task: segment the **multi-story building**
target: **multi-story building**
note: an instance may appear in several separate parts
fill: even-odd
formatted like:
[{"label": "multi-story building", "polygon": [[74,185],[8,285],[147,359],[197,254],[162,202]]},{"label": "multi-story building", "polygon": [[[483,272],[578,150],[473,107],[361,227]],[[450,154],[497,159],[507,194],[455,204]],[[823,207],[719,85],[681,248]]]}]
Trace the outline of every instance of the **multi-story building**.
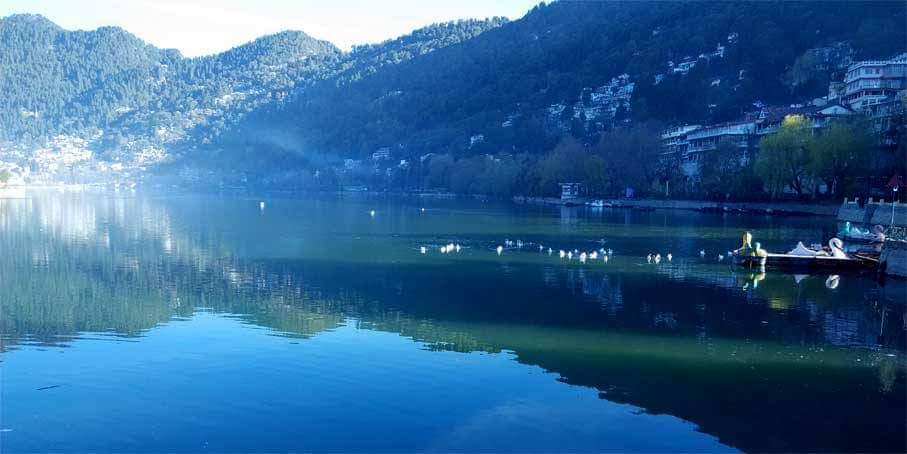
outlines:
[{"label": "multi-story building", "polygon": [[907,89],[907,52],[887,60],[874,60],[857,62],[849,67],[844,80],[846,87],[842,101],[852,109],[860,111],[868,109],[874,104],[878,104],[895,95],[901,90]]},{"label": "multi-story building", "polygon": [[786,118],[793,116],[802,116],[807,122],[808,126],[815,130],[826,128],[833,120],[845,118],[854,114],[853,110],[838,104],[820,106],[801,106],[797,105],[788,107],[765,107],[755,114],[756,134],[760,137],[777,131]]},{"label": "multi-story building", "polygon": [[582,189],[582,184],[574,182],[567,182],[563,183],[558,183],[561,188],[561,200],[573,200],[579,197],[580,193]]},{"label": "multi-story building", "polygon": [[716,149],[720,143],[727,142],[732,144],[743,150],[753,147],[756,130],[756,122],[747,120],[706,126],[693,131],[687,135],[689,146],[686,153],[692,155]]},{"label": "multi-story building", "polygon": [[665,154],[681,155],[686,152],[689,146],[689,142],[687,139],[688,134],[700,128],[700,125],[686,125],[682,126],[671,128],[664,131],[661,136],[662,144]]},{"label": "multi-story building", "polygon": [[[661,134],[662,148],[661,160],[664,166],[679,166],[686,177],[695,178],[699,173],[700,162],[705,154],[716,149],[721,142],[732,143],[739,151],[741,161],[749,160],[756,151],[760,140],[763,136],[777,132],[784,120],[791,116],[802,116],[813,130],[825,128],[834,120],[845,118],[855,113],[848,108],[838,104],[820,106],[808,106],[796,105],[781,107],[763,107],[749,114],[741,121],[706,126],[690,125],[677,127],[666,130]],[[880,108],[888,104],[877,104]]]},{"label": "multi-story building", "polygon": [[757,144],[756,127],[756,121],[746,120],[745,121],[725,123],[705,126],[690,132],[686,137],[689,144],[687,149],[682,158],[681,167],[685,175],[689,177],[698,176],[700,164],[703,154],[717,149],[720,143],[729,143],[736,147],[740,152],[742,160],[748,159]]},{"label": "multi-story building", "polygon": [[902,90],[898,95],[889,97],[884,100],[869,105],[863,112],[868,115],[875,133],[878,135],[878,144],[884,148],[893,148],[898,146],[899,130],[907,121],[907,90]]},{"label": "multi-story building", "polygon": [[670,169],[678,165],[682,166],[689,147],[688,134],[702,127],[699,125],[685,125],[668,129],[663,132],[661,136],[661,147],[662,149],[660,158],[661,164],[665,169]]}]

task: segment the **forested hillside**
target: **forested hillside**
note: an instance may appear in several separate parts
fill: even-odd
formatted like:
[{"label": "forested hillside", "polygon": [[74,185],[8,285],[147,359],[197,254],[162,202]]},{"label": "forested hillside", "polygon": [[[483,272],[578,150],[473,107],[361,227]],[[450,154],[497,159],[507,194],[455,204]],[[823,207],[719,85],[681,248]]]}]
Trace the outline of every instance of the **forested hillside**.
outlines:
[{"label": "forested hillside", "polygon": [[[455,46],[389,67],[348,84],[320,83],[300,94],[284,108],[259,113],[252,125],[257,131],[270,128],[293,132],[299,141],[294,152],[325,151],[349,157],[366,157],[381,146],[399,149],[404,157],[430,152],[473,153],[512,151],[536,152],[551,149],[561,136],[569,134],[590,142],[613,124],[627,121],[658,120],[667,123],[715,122],[732,119],[751,109],[754,102],[785,103],[825,95],[829,73],[840,72],[851,59],[889,57],[905,48],[905,5],[900,2],[750,2],[559,2],[537,7],[525,17]],[[837,49],[844,58],[803,68],[807,50],[827,46]],[[485,139],[479,147],[470,138],[480,133]],[[792,75],[797,61],[801,72]]]},{"label": "forested hillside", "polygon": [[[335,87],[353,83],[382,69],[470,38],[506,22],[504,18],[459,21],[428,26],[403,37],[380,44],[356,47],[352,52],[342,53],[328,42],[316,40],[297,30],[267,36],[217,55],[185,59],[177,51],[156,49],[117,27],[106,27],[93,31],[66,31],[38,15],[16,15],[0,19],[0,151],[3,159],[23,166],[34,154],[32,150],[50,146],[51,154],[89,147],[100,160],[136,166],[141,169],[186,158],[196,163],[217,157],[216,149],[227,144],[218,137],[241,122],[247,114],[261,107],[276,108],[286,99],[299,97],[307,85],[321,80]],[[291,149],[293,140],[280,141],[282,151]],[[84,153],[66,160],[69,167],[72,159],[87,160]],[[205,153],[195,152],[200,146],[207,148]]]},{"label": "forested hillside", "polygon": [[292,90],[298,82],[312,76],[341,53],[329,43],[315,40],[301,32],[288,32],[267,36],[219,55],[186,60],[177,51],[156,49],[120,28],[106,27],[93,31],[65,31],[41,16],[17,15],[0,20],[0,81],[0,139],[20,142],[37,141],[55,134],[91,135],[90,129],[136,137],[155,134],[183,136],[188,129],[202,123],[218,124],[237,103],[248,110],[261,101],[257,98],[279,95],[279,90]]},{"label": "forested hillside", "polygon": [[[155,49],[120,28],[107,27],[92,31],[66,31],[39,16],[17,14],[0,20],[0,160],[72,177],[74,167],[100,162],[135,168],[132,175],[156,169],[229,177],[230,181],[265,181],[276,175],[285,181],[342,166],[345,159],[359,162],[381,149],[392,162],[413,161],[430,153],[457,159],[501,153],[536,160],[570,136],[578,146],[594,145],[609,131],[628,128],[641,137],[665,125],[716,122],[737,118],[756,104],[787,104],[825,95],[829,80],[839,80],[851,60],[889,57],[904,50],[907,7],[903,2],[775,2],[559,2],[539,5],[521,19],[466,20],[428,26],[400,38],[343,52],[298,30],[271,35],[217,55],[188,59],[173,50]],[[92,150],[60,161],[62,165],[50,165],[64,150]],[[41,165],[34,164],[36,152],[46,152]],[[604,164],[620,167],[614,158],[604,157]]]},{"label": "forested hillside", "polygon": [[151,102],[165,70],[180,60],[179,53],[153,48],[120,28],[104,27],[91,32],[67,32],[41,16],[17,15],[0,20],[0,139],[26,139],[57,131],[76,131],[89,126],[104,125],[116,116],[118,108],[147,105]]}]

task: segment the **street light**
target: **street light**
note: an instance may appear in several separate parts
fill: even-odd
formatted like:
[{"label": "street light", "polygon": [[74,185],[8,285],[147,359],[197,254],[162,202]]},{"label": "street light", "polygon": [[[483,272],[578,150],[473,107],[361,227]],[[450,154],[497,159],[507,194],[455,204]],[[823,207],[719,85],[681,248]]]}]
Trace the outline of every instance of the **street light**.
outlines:
[{"label": "street light", "polygon": [[899,187],[898,185],[894,185],[892,190],[893,190],[892,206],[890,228],[893,228],[894,226],[895,210],[895,206],[897,202],[897,194]]},{"label": "street light", "polygon": [[893,229],[894,225],[895,215],[895,208],[897,201],[897,193],[899,189],[904,183],[902,177],[899,175],[893,175],[889,181],[887,186],[892,188],[893,193],[892,200],[891,220],[890,224],[890,228]]}]

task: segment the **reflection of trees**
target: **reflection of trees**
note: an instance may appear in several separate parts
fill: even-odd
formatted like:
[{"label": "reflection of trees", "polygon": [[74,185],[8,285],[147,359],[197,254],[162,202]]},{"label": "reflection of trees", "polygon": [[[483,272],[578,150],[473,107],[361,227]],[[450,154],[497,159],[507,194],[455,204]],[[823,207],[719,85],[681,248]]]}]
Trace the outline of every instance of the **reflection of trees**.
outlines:
[{"label": "reflection of trees", "polygon": [[51,197],[42,197],[32,200],[0,200],[0,247],[4,253],[0,266],[4,295],[0,328],[4,348],[21,341],[52,343],[64,342],[82,332],[103,332],[132,336],[177,316],[188,316],[201,307],[240,314],[250,322],[303,336],[311,335],[337,326],[344,316],[336,307],[340,304],[304,289],[301,282],[290,285],[291,277],[277,275],[259,266],[244,265],[204,244],[194,244],[191,238],[177,235],[172,229],[166,212],[147,201],[116,199],[90,203]]},{"label": "reflection of trees", "polygon": [[[903,450],[905,357],[871,349],[838,349],[835,344],[874,346],[881,326],[884,344],[903,350],[903,307],[889,304],[896,288],[876,289],[864,280],[846,280],[833,292],[824,287],[824,278],[807,278],[796,284],[791,276],[768,274],[754,290],[747,277],[729,275],[726,270],[678,266],[657,273],[592,271],[579,268],[514,263],[502,274],[497,263],[450,264],[431,267],[396,261],[336,262],[320,257],[301,259],[245,258],[214,232],[178,228],[183,217],[148,201],[115,201],[113,207],[89,207],[91,214],[72,214],[86,225],[65,227],[70,216],[43,215],[44,201],[0,201],[0,276],[4,290],[0,328],[5,348],[18,342],[67,343],[84,331],[134,336],[174,317],[186,317],[201,309],[234,314],[248,323],[307,338],[351,320],[365,328],[398,333],[425,344],[426,348],[464,352],[513,350],[518,360],[558,373],[566,383],[599,388],[604,398],[687,419],[732,445],[748,450]],[[893,323],[881,325],[881,307]],[[774,309],[769,301],[785,302]]]}]

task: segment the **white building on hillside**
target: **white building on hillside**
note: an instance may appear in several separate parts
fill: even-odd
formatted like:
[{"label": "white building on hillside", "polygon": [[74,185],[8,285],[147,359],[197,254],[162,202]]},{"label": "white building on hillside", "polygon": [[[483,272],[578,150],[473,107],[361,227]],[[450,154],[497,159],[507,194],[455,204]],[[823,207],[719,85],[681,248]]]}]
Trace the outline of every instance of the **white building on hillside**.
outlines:
[{"label": "white building on hillside", "polygon": [[873,105],[884,101],[901,90],[907,89],[907,52],[887,60],[877,60],[857,62],[849,67],[844,81],[846,86],[842,101],[852,109],[860,111],[869,108]]}]

